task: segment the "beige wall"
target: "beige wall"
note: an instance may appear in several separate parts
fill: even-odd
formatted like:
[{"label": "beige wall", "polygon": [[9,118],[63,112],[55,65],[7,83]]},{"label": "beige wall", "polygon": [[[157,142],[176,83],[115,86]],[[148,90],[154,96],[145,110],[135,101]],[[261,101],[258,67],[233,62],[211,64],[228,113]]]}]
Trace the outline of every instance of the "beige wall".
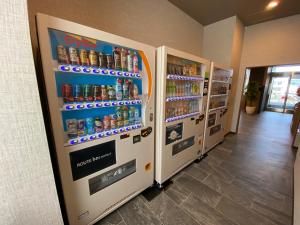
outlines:
[{"label": "beige wall", "polygon": [[246,27],[241,61],[241,65],[238,80],[237,90],[234,108],[233,121],[233,125],[237,127],[240,107],[240,103],[245,71],[246,67],[251,67],[286,64],[293,64],[300,63],[300,46],[299,42],[300,38],[300,15],[294,15],[296,16],[287,17],[247,27]]},{"label": "beige wall", "polygon": [[203,44],[203,57],[207,58],[216,62],[220,64],[229,65],[231,64],[231,57],[233,42],[234,30],[236,22],[236,17],[235,16],[228,18],[206,26],[204,27]]},{"label": "beige wall", "polygon": [[128,1],[122,0],[91,0],[87,1],[77,0],[28,0],[30,26],[34,49],[37,45],[37,40],[35,26],[35,20],[34,15],[39,12],[65,19],[125,37],[157,47],[161,45],[166,45],[174,48],[192,53],[200,56],[202,52],[202,44],[203,26],[194,20],[172,4],[165,0],[132,0]]},{"label": "beige wall", "polygon": [[228,133],[230,131],[234,132],[236,131],[235,127],[232,127],[233,108],[235,99],[237,83],[238,79],[238,73],[240,65],[240,59],[242,52],[242,47],[244,31],[244,26],[240,20],[235,16],[228,18],[204,27],[203,50],[203,56],[216,62],[216,63],[223,64],[232,68],[233,68],[233,74],[231,95],[229,96],[227,118],[227,123],[225,126],[225,133]]},{"label": "beige wall", "polygon": [[0,81],[0,100],[1,104],[0,111],[0,156],[1,160],[0,167],[0,197],[1,201],[0,208],[0,220],[1,225],[62,225],[63,223],[56,191],[49,153],[39,96],[30,40],[27,15],[27,9],[26,0],[10,1],[12,0],[1,0],[0,3],[1,10],[0,31],[0,60],[1,64]]}]

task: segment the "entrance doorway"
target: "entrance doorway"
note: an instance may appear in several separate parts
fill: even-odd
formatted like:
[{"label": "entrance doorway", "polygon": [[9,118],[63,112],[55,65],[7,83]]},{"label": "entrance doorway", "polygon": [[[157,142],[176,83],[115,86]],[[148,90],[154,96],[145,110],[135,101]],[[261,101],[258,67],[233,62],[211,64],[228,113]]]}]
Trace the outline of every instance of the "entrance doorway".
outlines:
[{"label": "entrance doorway", "polygon": [[286,73],[271,73],[270,76],[270,81],[268,91],[268,98],[265,110],[270,111],[292,113],[293,113],[294,107],[296,103],[300,101],[299,95],[298,97],[297,94],[297,90],[300,86],[300,74],[299,74],[292,72],[288,72]]}]

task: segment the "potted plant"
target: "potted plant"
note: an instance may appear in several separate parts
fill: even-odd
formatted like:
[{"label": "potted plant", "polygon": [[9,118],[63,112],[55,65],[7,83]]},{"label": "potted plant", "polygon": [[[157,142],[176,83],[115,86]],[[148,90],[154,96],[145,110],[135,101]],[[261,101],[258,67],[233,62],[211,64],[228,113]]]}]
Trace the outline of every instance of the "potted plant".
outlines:
[{"label": "potted plant", "polygon": [[259,87],[259,86],[258,82],[249,82],[248,87],[247,85],[247,90],[245,94],[246,98],[246,113],[249,114],[254,114],[256,110],[256,108],[255,103],[258,97]]}]

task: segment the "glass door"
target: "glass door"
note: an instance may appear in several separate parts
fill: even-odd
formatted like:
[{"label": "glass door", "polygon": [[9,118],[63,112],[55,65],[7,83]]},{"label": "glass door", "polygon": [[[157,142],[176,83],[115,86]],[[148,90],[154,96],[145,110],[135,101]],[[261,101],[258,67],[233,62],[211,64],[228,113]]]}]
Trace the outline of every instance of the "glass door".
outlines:
[{"label": "glass door", "polygon": [[297,90],[300,86],[300,74],[293,74],[291,80],[290,79],[290,84],[288,89],[286,103],[285,110],[288,111],[293,111],[294,109],[295,104],[299,102],[300,101],[300,97],[297,94]]},{"label": "glass door", "polygon": [[282,74],[273,74],[271,75],[269,92],[269,97],[266,109],[269,111],[286,112],[293,112],[294,107],[296,103],[300,101],[299,95],[298,97],[297,94],[297,90],[300,86],[300,74],[288,73],[284,73],[286,74],[280,73]]}]

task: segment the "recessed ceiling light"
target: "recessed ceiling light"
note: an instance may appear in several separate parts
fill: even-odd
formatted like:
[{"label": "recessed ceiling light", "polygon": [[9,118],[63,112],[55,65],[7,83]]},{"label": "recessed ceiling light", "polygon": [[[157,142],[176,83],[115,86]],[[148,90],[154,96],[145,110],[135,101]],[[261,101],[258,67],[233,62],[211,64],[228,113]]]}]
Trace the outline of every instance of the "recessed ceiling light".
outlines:
[{"label": "recessed ceiling light", "polygon": [[266,7],[266,9],[270,10],[271,9],[272,9],[278,5],[279,3],[279,1],[278,0],[274,0],[270,2],[269,3]]}]

